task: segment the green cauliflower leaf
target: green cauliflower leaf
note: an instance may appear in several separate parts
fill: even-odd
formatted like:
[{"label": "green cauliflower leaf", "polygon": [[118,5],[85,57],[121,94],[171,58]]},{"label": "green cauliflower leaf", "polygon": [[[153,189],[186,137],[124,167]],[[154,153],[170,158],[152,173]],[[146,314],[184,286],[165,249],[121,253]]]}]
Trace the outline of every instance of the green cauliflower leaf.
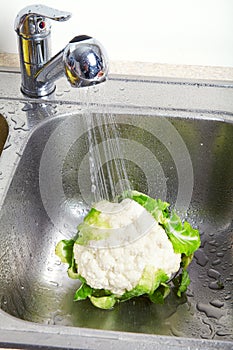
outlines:
[{"label": "green cauliflower leaf", "polygon": [[199,248],[200,244],[200,238],[199,231],[192,228],[190,224],[186,221],[183,223],[177,214],[173,211],[170,213],[168,209],[169,208],[169,204],[158,199],[158,200],[152,198],[146,195],[136,191],[127,191],[123,194],[123,198],[130,198],[137,202],[145,208],[165,230],[173,246],[174,252],[184,254],[187,256],[189,256],[195,252]]}]

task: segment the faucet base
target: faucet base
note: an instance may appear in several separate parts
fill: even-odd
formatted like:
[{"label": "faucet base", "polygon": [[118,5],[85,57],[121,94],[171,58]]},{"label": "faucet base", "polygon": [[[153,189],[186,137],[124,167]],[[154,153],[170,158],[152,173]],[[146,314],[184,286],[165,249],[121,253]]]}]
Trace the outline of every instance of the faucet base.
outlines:
[{"label": "faucet base", "polygon": [[25,86],[21,85],[21,91],[23,94],[33,98],[39,98],[44,97],[51,94],[55,91],[56,87],[54,84],[46,84],[39,88],[38,88],[35,90],[34,91],[26,88]]}]

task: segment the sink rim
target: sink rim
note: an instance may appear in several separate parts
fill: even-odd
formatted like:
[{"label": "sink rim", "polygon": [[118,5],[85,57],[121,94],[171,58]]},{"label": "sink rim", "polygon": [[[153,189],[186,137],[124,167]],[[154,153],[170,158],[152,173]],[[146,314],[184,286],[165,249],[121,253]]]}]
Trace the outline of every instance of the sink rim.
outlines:
[{"label": "sink rim", "polygon": [[[138,349],[144,348],[149,349],[157,349],[166,350],[170,349],[178,350],[182,347],[198,350],[216,350],[220,349],[228,350],[232,349],[233,342],[229,341],[212,340],[202,339],[184,338],[160,335],[156,335],[128,332],[101,330],[67,326],[49,325],[35,324],[29,321],[20,320],[6,313],[0,309],[0,346],[14,346],[22,348],[30,346],[30,348],[45,347],[57,348],[90,349],[109,349],[118,350],[120,345],[121,349],[135,350],[138,345]],[[4,327],[3,325],[6,321],[10,322]],[[38,336],[36,343],[34,338]]]}]

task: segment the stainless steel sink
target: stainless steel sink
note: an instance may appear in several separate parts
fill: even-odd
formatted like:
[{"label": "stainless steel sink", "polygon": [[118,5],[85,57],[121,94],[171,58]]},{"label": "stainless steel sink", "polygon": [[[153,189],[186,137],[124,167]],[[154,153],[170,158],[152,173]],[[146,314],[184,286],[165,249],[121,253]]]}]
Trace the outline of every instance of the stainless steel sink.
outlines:
[{"label": "stainless steel sink", "polygon": [[[16,102],[14,114],[19,116],[16,123],[11,117],[12,146],[3,152],[0,164],[0,172],[12,156],[12,164],[8,165],[2,188],[0,220],[0,344],[23,346],[47,346],[89,349],[97,348],[148,349],[233,349],[233,328],[232,287],[233,281],[232,228],[233,118],[232,98],[233,86],[226,84],[148,80],[112,77],[105,87],[91,92],[88,101],[83,91],[76,97],[73,91],[65,91],[62,83],[58,88],[57,93],[48,100],[28,100],[13,91],[11,96],[2,95],[3,113],[9,117],[9,103]],[[143,298],[124,303],[109,311],[95,309],[88,301],[74,303],[72,299],[77,283],[66,276],[66,266],[61,265],[54,253],[55,244],[61,239],[71,237],[75,234],[77,225],[83,218],[92,200],[90,192],[91,183],[88,165],[88,136],[86,119],[92,115],[97,124],[103,122],[103,116],[110,114],[115,117],[130,181],[134,188],[168,201],[200,231],[202,243],[190,267],[191,284],[186,295],[179,299],[171,293],[164,305],[154,305]],[[4,79],[17,81],[18,73],[4,73]]]}]

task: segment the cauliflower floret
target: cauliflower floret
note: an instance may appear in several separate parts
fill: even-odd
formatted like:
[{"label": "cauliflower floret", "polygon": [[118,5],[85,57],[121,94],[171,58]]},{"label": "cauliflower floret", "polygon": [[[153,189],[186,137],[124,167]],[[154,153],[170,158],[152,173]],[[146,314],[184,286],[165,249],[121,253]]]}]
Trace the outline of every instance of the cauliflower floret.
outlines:
[{"label": "cauliflower floret", "polygon": [[[100,211],[101,220],[108,222],[110,233],[113,228],[116,234],[118,228],[131,227],[136,227],[138,234],[135,240],[132,239],[132,235],[128,233],[127,238],[129,243],[122,246],[108,246],[101,248],[93,246],[74,244],[74,257],[78,268],[78,272],[92,288],[108,290],[117,295],[121,295],[137,286],[142,276],[144,269],[150,265],[155,270],[163,270],[169,277],[180,269],[181,255],[174,253],[173,247],[165,231],[153,218],[149,213],[153,221],[153,226],[150,221],[149,229],[145,230],[146,225],[140,220],[143,216],[144,212],[148,213],[141,205],[130,199],[126,199],[121,204],[111,203],[111,213],[107,212],[108,206],[108,202],[100,202],[96,208]],[[124,211],[120,210],[120,205],[124,207]],[[141,230],[144,230],[145,234],[140,234]]]}]

